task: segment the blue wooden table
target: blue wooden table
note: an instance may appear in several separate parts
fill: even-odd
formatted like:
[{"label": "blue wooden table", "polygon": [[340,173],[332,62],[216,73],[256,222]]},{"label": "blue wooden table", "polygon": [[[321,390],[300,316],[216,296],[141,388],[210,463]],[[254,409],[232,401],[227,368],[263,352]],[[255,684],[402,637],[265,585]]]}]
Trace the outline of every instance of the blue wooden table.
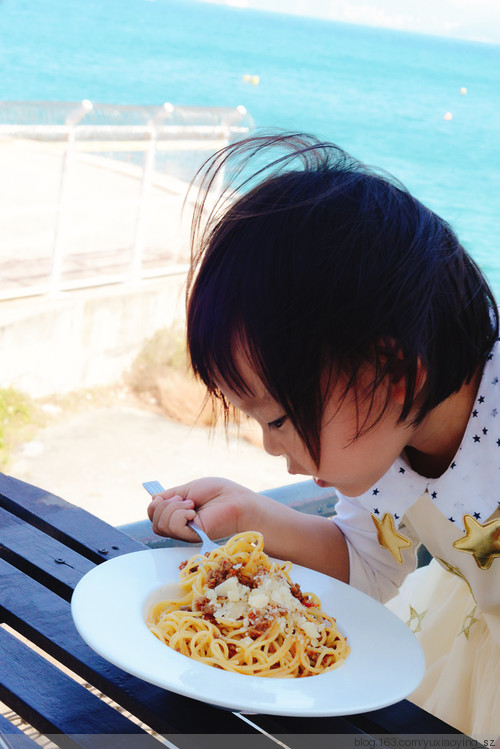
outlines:
[{"label": "blue wooden table", "polygon": [[[192,749],[204,747],[226,747],[274,749],[281,744],[292,749],[334,746],[369,748],[382,736],[386,746],[410,746],[396,743],[401,737],[415,736],[414,749],[418,749],[418,735],[448,736],[458,732],[406,700],[387,708],[360,715],[318,719],[288,718],[265,715],[244,716],[171,693],[131,676],[102,659],[83,642],[73,624],[70,608],[71,593],[81,577],[96,565],[115,556],[143,549],[163,541],[151,535],[139,540],[45,490],[0,473],[0,669],[0,700],[9,710],[0,711],[0,749],[34,746],[33,740],[20,733],[8,716],[13,713],[59,747],[158,747],[165,746]],[[302,491],[296,496],[288,491],[291,504],[301,503],[307,512],[331,512],[331,496],[318,494],[306,502]]]}]

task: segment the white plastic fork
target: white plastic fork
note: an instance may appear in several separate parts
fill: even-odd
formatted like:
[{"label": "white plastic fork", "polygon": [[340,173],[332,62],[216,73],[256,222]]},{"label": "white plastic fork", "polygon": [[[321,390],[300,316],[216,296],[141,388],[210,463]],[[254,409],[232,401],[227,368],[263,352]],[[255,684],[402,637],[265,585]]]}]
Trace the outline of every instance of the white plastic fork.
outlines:
[{"label": "white plastic fork", "polygon": [[[202,541],[201,552],[204,553],[211,551],[214,549],[219,548],[219,545],[212,541],[202,529],[193,521],[188,521],[187,525],[192,528]],[[143,486],[152,496],[159,493],[165,490],[159,481],[150,481],[148,482],[143,482]]]}]

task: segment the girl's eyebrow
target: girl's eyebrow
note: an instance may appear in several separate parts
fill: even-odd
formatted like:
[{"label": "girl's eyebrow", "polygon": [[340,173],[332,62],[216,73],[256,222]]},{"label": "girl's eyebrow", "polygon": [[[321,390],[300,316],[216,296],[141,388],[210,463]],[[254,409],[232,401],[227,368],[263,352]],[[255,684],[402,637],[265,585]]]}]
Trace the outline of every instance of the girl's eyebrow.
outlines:
[{"label": "girl's eyebrow", "polygon": [[[266,394],[265,396],[242,400],[239,406],[240,410],[251,418],[260,418],[267,423],[271,423],[279,418],[282,418],[286,415],[280,405],[281,404],[276,403],[270,395]],[[275,416],[279,408],[279,417]],[[273,410],[271,413],[271,407]]]},{"label": "girl's eyebrow", "polygon": [[246,406],[250,406],[259,408],[275,404],[276,403],[270,394],[266,392],[261,396],[257,395],[253,390],[251,396],[245,397],[241,397],[241,403]]},{"label": "girl's eyebrow", "polygon": [[272,397],[268,394],[267,394],[262,397],[256,397],[253,401],[254,405],[261,406],[265,406],[269,405],[274,404],[276,403]]}]

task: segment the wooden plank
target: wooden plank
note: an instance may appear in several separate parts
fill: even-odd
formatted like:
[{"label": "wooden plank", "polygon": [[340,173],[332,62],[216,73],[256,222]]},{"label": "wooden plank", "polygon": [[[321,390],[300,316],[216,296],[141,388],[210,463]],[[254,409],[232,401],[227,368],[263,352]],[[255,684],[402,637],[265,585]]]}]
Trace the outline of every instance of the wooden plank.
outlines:
[{"label": "wooden plank", "polygon": [[[230,712],[166,691],[136,678],[109,663],[99,656],[83,642],[73,623],[69,604],[4,561],[0,560],[0,615],[7,624],[106,694],[155,730],[163,734],[195,734],[201,725],[206,733],[219,734],[256,734],[255,730]],[[263,740],[263,749],[267,742]]]},{"label": "wooden plank", "polygon": [[70,600],[74,588],[83,575],[95,566],[93,562],[73,551],[55,539],[51,537],[7,511],[0,507],[0,556],[58,594]]},{"label": "wooden plank", "polygon": [[350,716],[353,724],[368,733],[381,734],[432,734],[436,735],[461,734],[459,730],[449,725],[430,713],[422,709],[408,700],[403,700],[396,704],[363,714]]},{"label": "wooden plank", "polygon": [[144,549],[143,545],[84,510],[73,505],[59,497],[40,488],[0,473],[0,506],[96,563],[129,552]]},{"label": "wooden plank", "polygon": [[283,736],[285,743],[291,734],[354,734],[358,733],[375,737],[380,734],[393,735],[416,734],[452,735],[462,734],[459,730],[449,725],[430,713],[422,709],[410,701],[405,699],[393,705],[366,713],[337,718],[317,718],[312,721],[308,719],[267,716],[257,716],[251,719],[263,729],[276,735]]},{"label": "wooden plank", "polygon": [[[312,719],[271,716],[252,716],[252,722],[291,746],[295,745],[294,737],[304,737],[306,734],[312,741],[312,736],[353,735],[362,735],[367,738],[371,737],[375,739],[381,735],[432,734],[438,736],[457,735],[459,731],[407,700],[403,700],[394,705],[367,713],[342,717],[318,718]],[[315,742],[308,744],[300,743],[300,738],[296,746],[318,746]]]},{"label": "wooden plank", "polygon": [[323,747],[331,749],[333,736],[361,736],[368,738],[363,730],[352,724],[349,717],[337,716],[321,718],[309,718],[263,715],[253,715],[249,718],[259,727],[275,737],[292,749],[312,749],[312,747]]},{"label": "wooden plank", "polygon": [[[0,686],[0,699],[31,725],[43,734],[60,733],[70,735],[82,736],[81,746],[96,746],[92,741],[92,735],[107,734],[126,734],[146,735],[142,729],[77,683],[5,630],[0,627],[0,670],[2,680]],[[156,740],[150,736],[149,747],[160,747]]]}]

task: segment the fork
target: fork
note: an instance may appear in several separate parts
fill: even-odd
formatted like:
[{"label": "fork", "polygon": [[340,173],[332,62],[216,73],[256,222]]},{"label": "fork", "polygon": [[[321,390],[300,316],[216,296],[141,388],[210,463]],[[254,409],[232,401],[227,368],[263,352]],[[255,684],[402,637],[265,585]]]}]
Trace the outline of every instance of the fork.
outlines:
[{"label": "fork", "polygon": [[[202,541],[201,553],[205,553],[217,548],[219,548],[218,544],[212,541],[207,535],[199,526],[195,521],[188,521],[187,525],[192,528]],[[159,481],[150,481],[148,482],[143,482],[143,487],[148,491],[151,496],[162,492],[164,488]]]}]

